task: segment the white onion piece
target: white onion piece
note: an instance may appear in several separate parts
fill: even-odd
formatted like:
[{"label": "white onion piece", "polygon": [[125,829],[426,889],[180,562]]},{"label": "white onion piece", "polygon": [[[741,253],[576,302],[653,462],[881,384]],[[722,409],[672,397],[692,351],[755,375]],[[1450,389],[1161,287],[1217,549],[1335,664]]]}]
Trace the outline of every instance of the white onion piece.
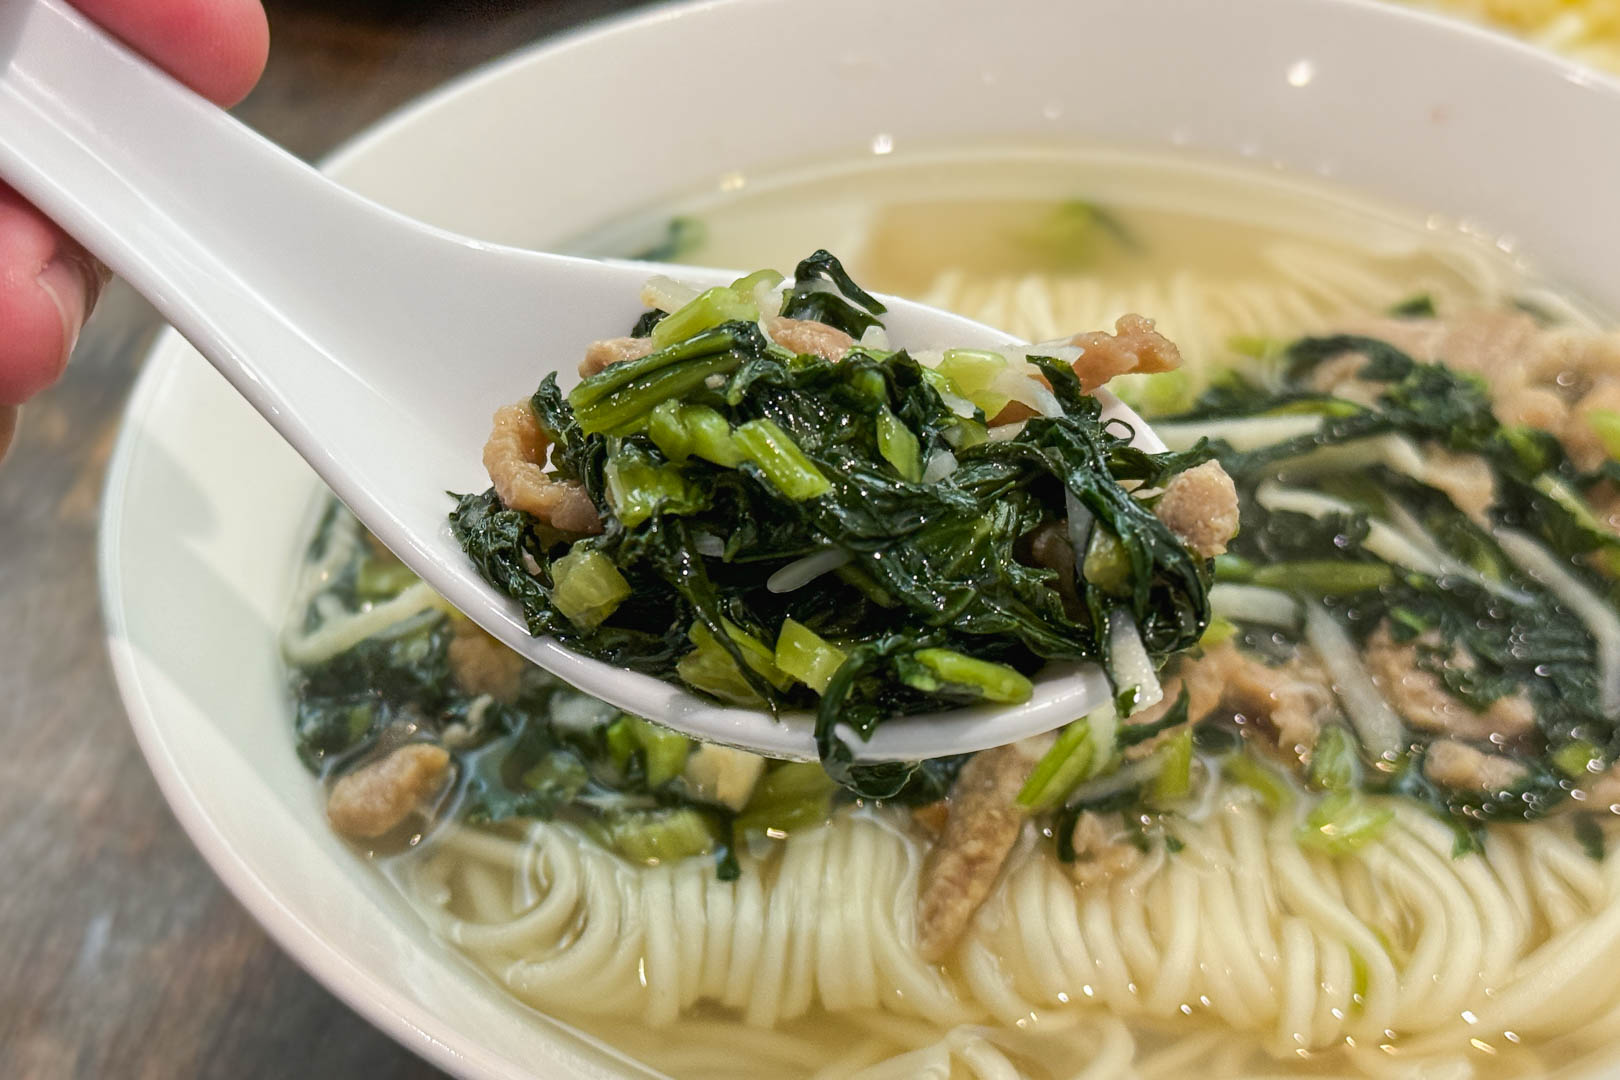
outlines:
[{"label": "white onion piece", "polygon": [[[1361,543],[1366,550],[1388,562],[1432,577],[1444,572],[1445,568],[1438,556],[1425,551],[1378,519],[1368,518],[1368,536]],[[1269,510],[1287,510],[1318,518],[1332,514],[1357,515],[1362,512],[1348,502],[1314,492],[1285,488],[1268,481],[1256,493],[1256,500]]]},{"label": "white onion piece", "polygon": [[1308,601],[1305,605],[1305,631],[1306,639],[1332,680],[1334,689],[1364,748],[1377,759],[1394,761],[1405,745],[1404,727],[1399,716],[1383,697],[1362,665],[1354,645],[1348,634],[1320,604]]},{"label": "white onion piece", "polygon": [[1513,530],[1497,529],[1493,534],[1498,545],[1524,572],[1542,584],[1587,626],[1597,645],[1600,681],[1599,707],[1605,718],[1614,719],[1620,715],[1620,619],[1605,601],[1561,565],[1559,560],[1531,537]]},{"label": "white onion piece", "polygon": [[1023,431],[1027,421],[1019,421],[995,426],[987,428],[987,436],[989,441],[994,442],[1006,441],[1015,438]]},{"label": "white onion piece", "polygon": [[448,610],[448,606],[428,584],[418,581],[387,601],[355,614],[325,619],[317,629],[307,635],[291,628],[284,634],[282,643],[284,658],[294,666],[307,667],[346,651],[364,641],[430,609]]},{"label": "white onion piece", "polygon": [[1286,461],[1285,470],[1290,479],[1332,473],[1339,473],[1381,465],[1411,478],[1426,486],[1443,490],[1441,472],[1432,467],[1417,444],[1407,437],[1390,432],[1318,448],[1300,456]]},{"label": "white onion piece", "polygon": [[1162,766],[1162,760],[1157,754],[1123,766],[1112,772],[1084,782],[1072,791],[1066,805],[1076,805],[1092,803],[1136,786],[1156,776]]},{"label": "white onion piece", "polygon": [[694,547],[700,555],[716,558],[724,556],[725,551],[725,542],[717,536],[704,532],[695,532],[692,538]]},{"label": "white onion piece", "polygon": [[1158,703],[1163,699],[1164,693],[1135,621],[1129,613],[1117,608],[1109,613],[1109,674],[1116,696],[1134,688],[1137,692],[1132,712]]},{"label": "white onion piece", "polygon": [[651,795],[639,794],[629,794],[601,789],[579,793],[574,800],[603,813],[649,809],[658,806],[657,800]]},{"label": "white onion piece", "polygon": [[1439,547],[1413,515],[1398,503],[1389,500],[1389,515],[1391,524],[1406,538],[1429,553],[1441,563],[1446,573],[1466,579],[1497,596],[1522,604],[1529,604],[1534,600],[1531,596],[1503,582],[1491,580],[1472,567],[1450,556]]},{"label": "white onion piece", "polygon": [[691,286],[664,275],[655,275],[643,285],[640,299],[646,307],[653,308],[672,314],[699,296],[699,291]]},{"label": "white onion piece", "polygon": [[618,708],[585,694],[560,690],[552,695],[547,704],[549,722],[555,727],[575,734],[588,734],[597,728],[613,721],[619,714]]},{"label": "white onion piece", "polygon": [[1064,415],[1064,410],[1053,392],[1037,382],[1030,380],[1029,384],[1032,401],[1028,403],[1045,417],[1060,417]]},{"label": "white onion piece", "polygon": [[1083,349],[1072,344],[1070,338],[1060,338],[1049,341],[1025,346],[1006,346],[998,350],[1010,361],[1021,361],[1027,364],[1030,357],[1038,356],[1048,358],[1071,367],[1083,354]]},{"label": "white onion piece", "polygon": [[1089,779],[1095,777],[1117,764],[1118,752],[1117,742],[1120,720],[1117,711],[1111,703],[1094,710],[1087,715],[1093,752],[1091,760],[1085,771],[1084,778]]},{"label": "white onion piece", "polygon": [[1055,415],[1043,409],[1043,403],[1055,403],[1055,398],[1045,383],[1038,378],[1039,372],[1031,365],[1015,362],[994,376],[989,387],[994,392],[1048,415]]},{"label": "white onion piece", "polygon": [[1286,471],[1291,478],[1349,471],[1379,464],[1427,484],[1428,469],[1418,448],[1409,438],[1399,435],[1387,433],[1317,448],[1286,461]]},{"label": "white onion piece", "polygon": [[1075,558],[1076,577],[1078,577],[1085,560],[1094,519],[1093,513],[1081,504],[1072,491],[1065,489],[1065,496],[1067,532]]},{"label": "white onion piece", "polygon": [[783,286],[770,284],[768,280],[760,280],[753,287],[750,295],[759,313],[759,320],[762,326],[767,319],[779,315],[787,294]]},{"label": "white onion piece", "polygon": [[1356,515],[1361,512],[1351,504],[1341,499],[1321,493],[1286,487],[1273,480],[1268,480],[1257,486],[1255,499],[1263,508],[1274,511],[1288,511],[1304,514],[1313,518],[1321,518],[1331,514]]},{"label": "white onion piece", "polygon": [[875,351],[888,351],[891,347],[890,341],[885,329],[881,325],[874,323],[866,328],[857,343],[863,348]]},{"label": "white onion piece", "polygon": [[943,403],[956,415],[962,418],[972,418],[978,410],[976,406],[968,399],[943,388],[935,387]]},{"label": "white onion piece", "polygon": [[841,567],[851,560],[850,552],[834,546],[803,557],[779,569],[766,580],[766,587],[770,592],[780,594],[795,591],[823,574]]},{"label": "white onion piece", "polygon": [[[1497,596],[1520,603],[1530,603],[1530,597],[1506,584],[1490,580],[1473,568],[1452,557],[1439,547],[1410,513],[1393,500],[1389,506],[1391,525],[1376,519],[1368,519],[1369,532],[1361,545],[1368,551],[1389,563],[1432,577],[1447,575],[1465,578]],[[1288,510],[1319,518],[1331,513],[1354,514],[1360,512],[1349,503],[1318,493],[1283,487],[1269,480],[1256,490],[1256,500],[1268,510]]]},{"label": "white onion piece", "polygon": [[935,483],[946,478],[956,470],[959,464],[957,458],[948,450],[941,447],[932,452],[921,475],[921,483]]},{"label": "white onion piece", "polygon": [[1293,596],[1280,590],[1261,586],[1227,583],[1217,583],[1209,590],[1209,597],[1213,613],[1233,621],[1252,623],[1286,629],[1297,629],[1301,620],[1300,604]]},{"label": "white onion piece", "polygon": [[[1368,519],[1368,536],[1362,542],[1363,548],[1387,562],[1435,578],[1449,569],[1438,552],[1429,553],[1378,519]],[[1282,487],[1273,481],[1266,481],[1256,491],[1256,501],[1267,510],[1296,512],[1318,519],[1334,514],[1355,516],[1362,512],[1343,500],[1318,493]]]},{"label": "white onion piece", "polygon": [[441,606],[436,606],[394,624],[371,635],[371,640],[382,641],[396,640],[410,635],[442,618],[444,612]]},{"label": "white onion piece", "polygon": [[1318,415],[1300,414],[1266,417],[1252,417],[1155,425],[1154,430],[1171,451],[1189,449],[1201,438],[1225,441],[1234,451],[1247,452],[1315,433],[1323,426],[1324,418]]}]

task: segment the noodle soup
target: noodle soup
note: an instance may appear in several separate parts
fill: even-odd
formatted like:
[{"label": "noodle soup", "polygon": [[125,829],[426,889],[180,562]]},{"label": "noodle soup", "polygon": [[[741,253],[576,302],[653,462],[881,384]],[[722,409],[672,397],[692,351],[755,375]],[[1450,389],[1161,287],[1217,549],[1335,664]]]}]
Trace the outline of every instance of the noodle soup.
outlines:
[{"label": "noodle soup", "polygon": [[[733,266],[781,265],[814,246],[835,249],[862,284],[947,306],[1035,341],[1105,327],[1136,311],[1182,347],[1183,366],[1119,386],[1176,449],[1209,446],[1237,486],[1243,529],[1211,566],[1213,618],[1196,648],[1162,666],[1162,703],[1083,719],[1044,741],[942,766],[933,784],[884,801],[851,796],[810,765],[780,765],[689,742],[557,685],[466,625],[334,508],[316,536],[286,639],[300,704],[296,735],[306,762],[333,784],[413,747],[412,811],[360,842],[426,921],[517,997],[677,1076],[956,1076],[1549,1075],[1604,1060],[1620,1019],[1620,864],[1605,855],[1613,834],[1617,623],[1612,588],[1616,495],[1606,473],[1620,428],[1620,347],[1500,246],[1453,223],[1415,220],[1280,177],[1101,151],[1005,148],[865,161],[737,182],[727,194],[680,199],[579,240],[580,249]],[[1108,553],[1077,545],[1065,570],[1084,588],[1104,588]],[[942,941],[939,910],[963,912]]]}]

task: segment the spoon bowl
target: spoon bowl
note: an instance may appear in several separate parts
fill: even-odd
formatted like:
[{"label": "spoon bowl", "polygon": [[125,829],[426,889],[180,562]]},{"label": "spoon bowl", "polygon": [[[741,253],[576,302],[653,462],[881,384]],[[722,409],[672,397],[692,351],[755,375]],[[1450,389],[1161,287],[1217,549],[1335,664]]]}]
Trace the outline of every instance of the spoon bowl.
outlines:
[{"label": "spoon bowl", "polygon": [[[582,355],[588,342],[621,332],[640,314],[639,287],[651,274],[672,272],[699,285],[724,284],[737,275],[639,263],[589,260],[489,245],[426,226],[362,198],[322,176],[134,55],[60,0],[18,0],[0,9],[0,174],[157,307],[309,463],[372,532],[446,599],[507,645],[577,687],[623,709],[698,737],[784,758],[815,759],[811,718],[717,705],[673,685],[580,656],[550,638],[531,638],[515,603],[482,581],[448,529],[446,492],[483,489],[478,459],[495,407],[529,392],[548,365]],[[1110,700],[1111,684],[1095,664],[1049,665],[1025,704],[964,709],[890,720],[867,741],[847,740],[861,760],[912,760],[982,749],[1051,729]],[[899,345],[997,347],[1012,339],[984,325],[918,304],[887,298],[889,338]],[[1106,415],[1129,422],[1144,447],[1163,449],[1142,420],[1105,391]]]}]

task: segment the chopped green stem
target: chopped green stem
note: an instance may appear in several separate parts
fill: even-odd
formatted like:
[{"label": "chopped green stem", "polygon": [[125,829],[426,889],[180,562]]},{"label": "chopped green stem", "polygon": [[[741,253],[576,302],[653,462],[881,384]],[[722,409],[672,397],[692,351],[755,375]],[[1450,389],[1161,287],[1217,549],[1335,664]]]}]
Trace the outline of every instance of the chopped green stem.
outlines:
[{"label": "chopped green stem", "polygon": [[604,472],[610,503],[617,517],[626,528],[633,528],[657,513],[692,513],[704,505],[702,494],[686,480],[678,466],[670,464],[656,465],[649,455],[615,454],[607,463]]},{"label": "chopped green stem", "polygon": [[1185,798],[1191,793],[1191,766],[1193,754],[1193,734],[1190,727],[1183,727],[1180,731],[1166,738],[1154,753],[1161,763],[1148,792],[1151,802],[1157,806],[1165,806]]},{"label": "chopped green stem", "polygon": [[1029,679],[1008,665],[981,660],[955,651],[938,648],[926,648],[913,653],[911,657],[933,674],[941,683],[973,689],[986,700],[999,703],[1016,704],[1028,700],[1034,689]]},{"label": "chopped green stem", "polygon": [[713,851],[721,841],[721,833],[715,815],[689,806],[665,810],[619,812],[609,817],[601,828],[607,845],[633,861],[651,864],[677,860]]},{"label": "chopped green stem", "polygon": [[610,558],[577,542],[570,553],[552,562],[553,583],[552,601],[562,613],[581,629],[590,630],[601,624],[631,594],[630,586]]},{"label": "chopped green stem", "polygon": [[1359,774],[1359,757],[1354,736],[1345,728],[1335,723],[1322,728],[1311,751],[1307,775],[1307,785],[1318,790],[1333,791],[1347,790],[1354,786]]},{"label": "chopped green stem", "polygon": [[1015,799],[1018,805],[1034,813],[1042,813],[1058,808],[1087,775],[1096,751],[1092,734],[1092,725],[1087,717],[1073,722],[1062,729],[1056,741],[1037,763]]},{"label": "chopped green stem", "polygon": [[775,664],[780,670],[806,684],[819,693],[824,691],[834,674],[847,658],[847,653],[823,639],[801,623],[789,618],[782,625],[779,631],[775,651]]},{"label": "chopped green stem", "polygon": [[1573,780],[1588,781],[1592,778],[1592,767],[1594,763],[1602,764],[1603,756],[1601,750],[1588,741],[1576,739],[1560,747],[1551,754],[1551,759],[1560,771]]},{"label": "chopped green stem", "polygon": [[1238,630],[1237,625],[1229,619],[1220,615],[1214,615],[1199,642],[1200,647],[1206,649],[1214,648],[1232,639]]},{"label": "chopped green stem", "polygon": [[613,364],[580,383],[566,398],[583,433],[624,434],[640,429],[652,409],[665,400],[680,398],[702,387],[711,376],[728,374],[745,358],[741,348],[760,344],[760,334],[755,324],[734,322],[705,331],[636,360]]},{"label": "chopped green stem", "polygon": [[921,480],[923,468],[919,441],[914,433],[886,407],[880,411],[877,417],[879,450],[882,455],[896,470],[902,479],[912,482]]},{"label": "chopped green stem", "polygon": [[767,772],[755,787],[754,792],[733,825],[734,836],[739,842],[750,834],[764,834],[780,839],[791,831],[820,824],[828,818],[837,785],[819,764],[811,762],[781,764]]},{"label": "chopped green stem", "polygon": [[631,715],[622,713],[605,728],[603,736],[609,758],[621,776],[628,773],[631,760],[640,747],[635,726],[637,719]]},{"label": "chopped green stem", "polygon": [[732,291],[744,297],[753,297],[757,292],[775,289],[783,283],[784,275],[778,271],[768,268],[756,271],[735,280],[730,287]]},{"label": "chopped green stem", "polygon": [[[657,324],[652,330],[651,337],[656,346],[662,347],[684,340],[702,332],[732,321],[756,321],[759,317],[759,312],[751,293],[728,287],[714,287],[707,290]],[[738,284],[749,281],[744,277]]]},{"label": "chopped green stem", "polygon": [[1610,459],[1620,461],[1620,412],[1604,409],[1591,409],[1586,414],[1586,423],[1599,440]]},{"label": "chopped green stem", "polygon": [[1339,791],[1328,795],[1311,810],[1296,831],[1296,838],[1300,845],[1331,855],[1344,855],[1358,850],[1379,837],[1394,817],[1393,810],[1377,806],[1353,791]]},{"label": "chopped green stem", "polygon": [[1256,568],[1248,579],[1253,585],[1297,591],[1318,596],[1347,595],[1388,585],[1395,580],[1394,570],[1387,564],[1380,562],[1355,562],[1331,560],[1305,560],[1297,562],[1281,563]]},{"label": "chopped green stem", "polygon": [[[760,704],[759,694],[738,668],[732,654],[721,645],[709,628],[701,623],[693,623],[688,636],[696,648],[677,665],[680,676],[691,685],[728,701],[740,704]],[[750,668],[778,690],[786,690],[792,683],[792,677],[776,666],[773,650],[727,619],[723,624],[731,640]]]},{"label": "chopped green stem", "polygon": [[417,575],[402,563],[392,557],[386,558],[370,557],[361,563],[356,575],[355,591],[362,599],[375,600],[391,598],[420,580]]},{"label": "chopped green stem", "polygon": [[971,349],[947,349],[936,370],[950,379],[959,393],[970,401],[988,417],[995,417],[1012,399],[997,386],[1009,371],[1008,361],[1001,354],[985,350]]},{"label": "chopped green stem", "polygon": [[1091,530],[1086,553],[1082,566],[1082,575],[1087,582],[1106,592],[1117,594],[1128,590],[1132,569],[1130,556],[1116,533],[1105,527],[1098,525]]},{"label": "chopped green stem", "polygon": [[802,501],[822,495],[831,489],[831,484],[817,466],[777,424],[767,419],[759,419],[740,425],[731,435],[746,460],[756,465],[774,487],[790,500]]},{"label": "chopped green stem", "polygon": [[694,745],[691,740],[676,732],[637,717],[627,717],[636,741],[644,754],[647,782],[650,787],[659,787],[680,775],[685,766],[686,760]]},{"label": "chopped green stem", "polygon": [[648,435],[663,454],[673,462],[683,462],[694,456],[724,467],[736,467],[744,458],[733,441],[730,425],[722,415],[707,406],[681,403],[671,400],[660,403],[649,415],[647,426]]},{"label": "chopped green stem", "polygon": [[1293,802],[1293,792],[1288,780],[1272,768],[1259,762],[1241,750],[1226,757],[1222,763],[1222,771],[1227,779],[1248,787],[1255,791],[1269,810],[1276,811]]}]

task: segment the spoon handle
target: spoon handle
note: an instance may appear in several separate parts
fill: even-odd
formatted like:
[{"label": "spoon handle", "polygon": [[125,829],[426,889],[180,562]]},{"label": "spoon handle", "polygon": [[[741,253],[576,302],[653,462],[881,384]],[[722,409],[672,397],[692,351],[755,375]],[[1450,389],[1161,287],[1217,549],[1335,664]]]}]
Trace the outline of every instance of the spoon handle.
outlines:
[{"label": "spoon handle", "polygon": [[[342,319],[380,259],[407,258],[432,234],[331,182],[139,57],[61,0],[0,1],[0,178],[8,182],[147,298],[264,413],[275,421],[290,372],[258,370],[268,357],[313,356],[308,344],[318,341],[328,356],[354,338],[353,322]],[[311,296],[341,299],[321,306],[300,300]]]}]

